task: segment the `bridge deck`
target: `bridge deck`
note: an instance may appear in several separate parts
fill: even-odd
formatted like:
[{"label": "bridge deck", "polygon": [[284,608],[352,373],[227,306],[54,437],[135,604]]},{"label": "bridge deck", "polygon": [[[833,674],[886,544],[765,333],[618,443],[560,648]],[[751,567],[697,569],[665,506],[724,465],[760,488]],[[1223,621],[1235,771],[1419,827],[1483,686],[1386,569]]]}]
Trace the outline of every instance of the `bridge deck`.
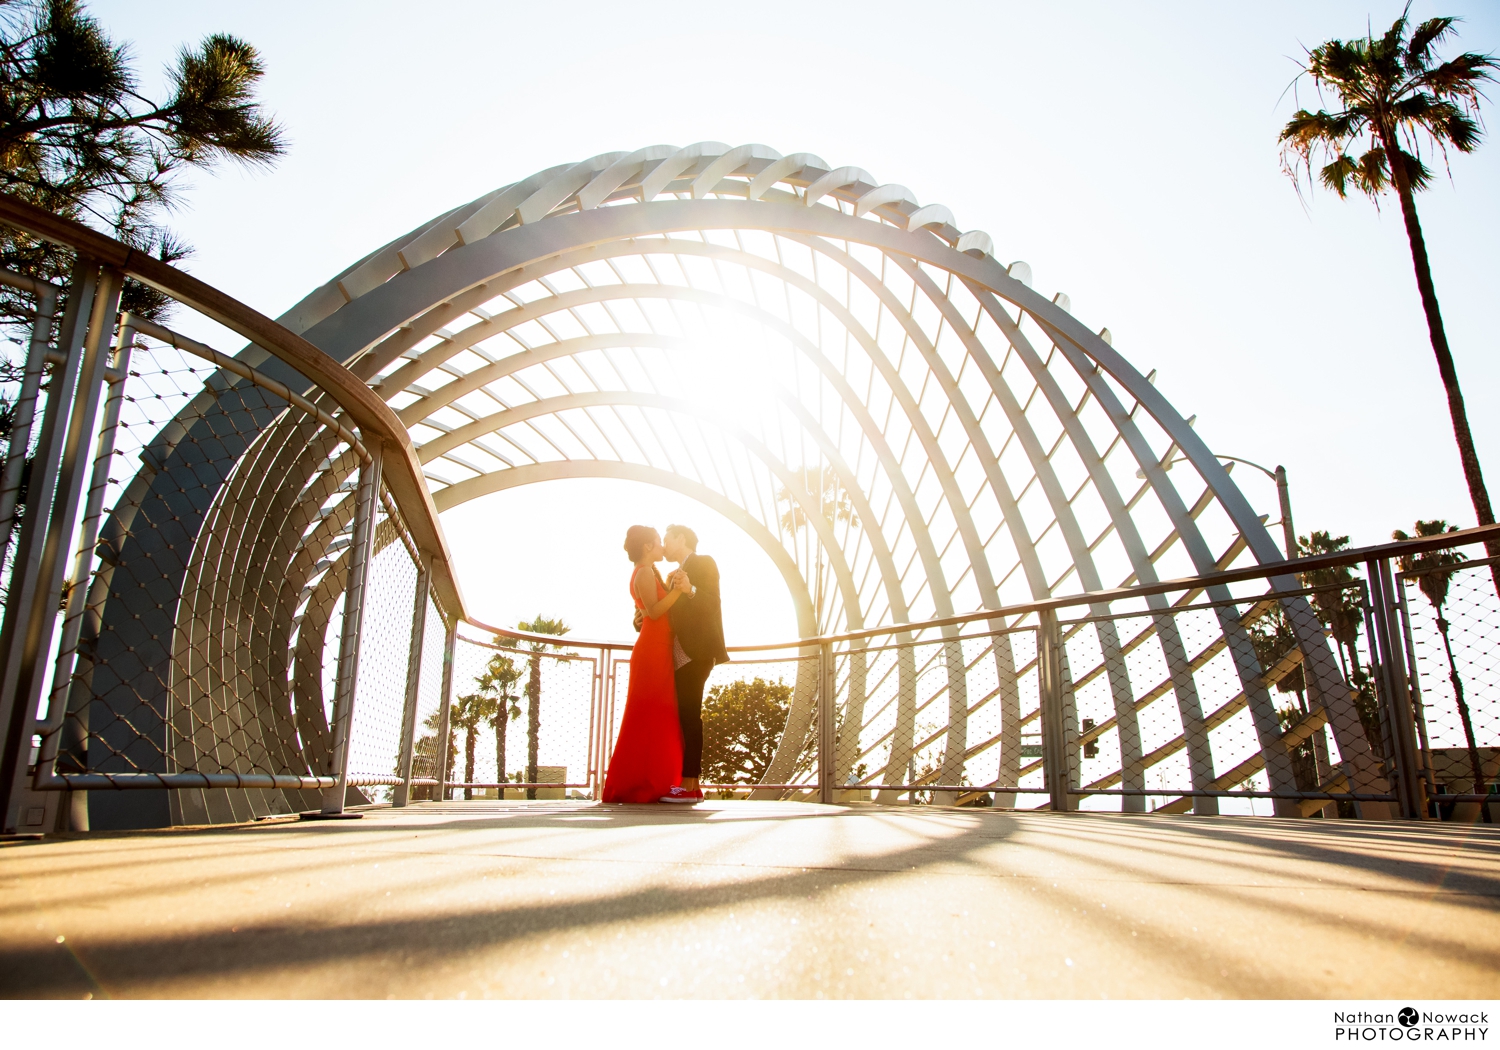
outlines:
[{"label": "bridge deck", "polygon": [[370,810],[362,820],[80,836],[0,848],[0,992],[7,996],[352,997],[616,996],[791,997],[1490,997],[1500,965],[1500,827],[1196,817],[1026,814],[935,808],[827,807],[787,803],[718,803],[691,809],[597,806],[583,802],[473,803]]}]

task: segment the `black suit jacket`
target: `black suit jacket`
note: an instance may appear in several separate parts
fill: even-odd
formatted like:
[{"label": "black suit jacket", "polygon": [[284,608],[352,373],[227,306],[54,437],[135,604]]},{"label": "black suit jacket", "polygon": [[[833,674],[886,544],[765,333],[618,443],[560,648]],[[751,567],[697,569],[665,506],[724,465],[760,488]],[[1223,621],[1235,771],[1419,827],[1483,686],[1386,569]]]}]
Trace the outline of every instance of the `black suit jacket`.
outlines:
[{"label": "black suit jacket", "polygon": [[694,660],[710,660],[715,664],[729,661],[723,635],[719,570],[711,557],[694,553],[680,565],[695,588],[695,594],[680,596],[669,611],[670,622],[683,651]]}]

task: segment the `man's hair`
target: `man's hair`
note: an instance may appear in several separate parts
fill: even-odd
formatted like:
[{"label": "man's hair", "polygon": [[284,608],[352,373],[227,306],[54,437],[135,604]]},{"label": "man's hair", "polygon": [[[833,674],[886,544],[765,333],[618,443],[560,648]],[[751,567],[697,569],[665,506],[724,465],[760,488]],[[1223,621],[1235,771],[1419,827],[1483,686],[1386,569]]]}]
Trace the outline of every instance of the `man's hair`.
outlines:
[{"label": "man's hair", "polygon": [[670,536],[675,535],[680,536],[685,544],[691,551],[696,552],[698,541],[697,534],[690,528],[684,525],[673,524],[668,526],[665,531],[664,536]]}]

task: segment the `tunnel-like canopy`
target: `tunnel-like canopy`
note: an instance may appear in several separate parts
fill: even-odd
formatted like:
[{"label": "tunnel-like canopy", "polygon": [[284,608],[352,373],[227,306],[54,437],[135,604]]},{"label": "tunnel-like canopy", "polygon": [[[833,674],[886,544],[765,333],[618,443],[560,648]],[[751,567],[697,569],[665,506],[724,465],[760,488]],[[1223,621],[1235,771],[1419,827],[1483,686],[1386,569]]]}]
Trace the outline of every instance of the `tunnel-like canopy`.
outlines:
[{"label": "tunnel-like canopy", "polygon": [[[501,490],[566,478],[615,478],[676,489],[740,526],[769,555],[790,591],[802,637],[946,617],[1065,594],[1209,573],[1240,560],[1279,561],[1282,555],[1221,464],[1153,384],[1112,347],[1109,331],[1075,320],[1067,295],[1038,293],[1026,262],[1001,263],[988,233],[961,230],[950,210],[854,167],[833,167],[814,155],[710,142],[612,153],[548,169],[448,212],[371,254],[310,295],[280,320],[368,382],[408,426],[438,511]],[[191,579],[243,579],[241,604],[277,621],[294,688],[318,697],[330,595],[340,590],[339,555],[354,501],[316,499],[315,513],[290,514],[318,475],[345,479],[356,463],[332,438],[309,443],[306,424],[288,416],[260,428],[235,479],[202,509]],[[1163,595],[1136,607],[1157,615],[1149,644],[1159,646],[1194,759],[1194,784],[1211,781],[1213,766],[1193,675],[1201,648],[1185,645]],[[1333,705],[1341,754],[1368,763],[1338,670],[1312,616],[1293,616],[1313,691]],[[1144,767],[1132,693],[1112,622],[1098,623],[1103,668],[1117,711],[1124,783],[1132,787]],[[1219,628],[1264,747],[1280,739],[1277,715],[1241,619],[1224,613]],[[947,763],[964,761],[962,659],[951,670]],[[203,599],[198,636],[215,637],[219,605]],[[806,715],[811,683],[800,683],[788,736]],[[1289,767],[1270,759],[1272,782],[1289,784]],[[195,600],[189,592],[177,614],[179,637]]]},{"label": "tunnel-like canopy", "polygon": [[[1261,561],[1280,557],[1259,520],[1182,417],[1097,333],[1070,316],[1068,296],[1036,293],[1027,263],[1000,264],[989,234],[960,231],[950,210],[856,169],[762,147],[703,143],[608,154],[546,170],[445,214],[367,257],[301,303],[283,320],[369,381],[409,425],[439,510],[493,491],[565,477],[619,477],[677,489],[719,511],[750,534],[778,565],[792,593],[803,634],[943,616],[1051,595],[1211,571],[1247,550]],[[1184,454],[1197,473],[1161,467]]]}]

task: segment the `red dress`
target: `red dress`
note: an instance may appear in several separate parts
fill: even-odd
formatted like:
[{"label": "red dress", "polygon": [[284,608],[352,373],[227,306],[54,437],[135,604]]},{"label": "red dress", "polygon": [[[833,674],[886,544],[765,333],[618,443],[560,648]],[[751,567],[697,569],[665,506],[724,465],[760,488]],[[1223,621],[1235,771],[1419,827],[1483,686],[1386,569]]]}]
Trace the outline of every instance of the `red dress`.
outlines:
[{"label": "red dress", "polygon": [[[680,781],[682,769],[682,739],[675,692],[673,635],[668,616],[654,620],[646,616],[631,656],[627,697],[619,735],[608,767],[602,798],[605,803],[655,803]],[[659,577],[655,577],[658,602],[668,592]],[[632,573],[630,590],[637,608],[641,608]]]}]

